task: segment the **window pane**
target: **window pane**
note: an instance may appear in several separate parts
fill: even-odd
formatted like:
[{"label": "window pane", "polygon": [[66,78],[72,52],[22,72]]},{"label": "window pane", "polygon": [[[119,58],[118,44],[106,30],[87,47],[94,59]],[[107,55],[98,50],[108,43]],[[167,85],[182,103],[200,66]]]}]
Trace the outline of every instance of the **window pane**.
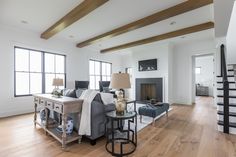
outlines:
[{"label": "window pane", "polygon": [[102,63],[102,75],[106,75],[107,71],[106,73],[106,64],[108,63]]},{"label": "window pane", "polygon": [[15,51],[15,70],[18,71],[29,71],[29,52],[28,50],[16,48]]},{"label": "window pane", "polygon": [[199,68],[195,68],[195,72],[196,74],[200,74],[201,72],[201,68],[197,67]]},{"label": "window pane", "polygon": [[55,73],[55,67],[54,69],[55,65],[54,67],[55,63],[55,55],[51,54],[47,54],[46,52],[45,57],[45,72]]},{"label": "window pane", "polygon": [[16,79],[15,77],[16,81],[16,95],[25,95],[29,94],[29,73],[16,72],[16,77],[15,75]]},{"label": "window pane", "polygon": [[111,64],[107,63],[106,66],[107,72],[106,70],[106,75],[111,75]]},{"label": "window pane", "polygon": [[111,77],[109,75],[107,78],[107,81],[111,81]]},{"label": "window pane", "polygon": [[41,93],[42,93],[42,74],[40,73],[31,73],[30,76],[30,94]]},{"label": "window pane", "polygon": [[96,62],[95,60],[95,75],[100,75],[100,62]]},{"label": "window pane", "polygon": [[99,89],[99,81],[101,81],[100,78],[100,76],[96,76],[96,80],[95,89]]},{"label": "window pane", "polygon": [[30,71],[33,72],[42,72],[42,62],[41,58],[42,58],[41,52],[34,51],[30,51]]},{"label": "window pane", "polygon": [[55,87],[53,86],[52,85],[53,79],[55,78],[55,74],[45,74],[45,92],[47,93],[51,93]]},{"label": "window pane", "polygon": [[102,81],[107,81],[107,77],[106,76],[102,76]]},{"label": "window pane", "polygon": [[63,86],[59,86],[59,89],[65,89],[65,74],[56,74],[56,78],[64,79],[63,80]]},{"label": "window pane", "polygon": [[90,89],[95,89],[95,76],[90,76],[90,84],[89,82],[90,86]]},{"label": "window pane", "polygon": [[65,62],[65,57],[60,55],[56,55],[56,73],[64,73],[65,71],[65,64],[64,66]]},{"label": "window pane", "polygon": [[95,71],[94,67],[94,63],[95,65],[94,61],[90,60],[89,63],[89,71],[90,75],[94,75],[95,74],[94,69]]}]

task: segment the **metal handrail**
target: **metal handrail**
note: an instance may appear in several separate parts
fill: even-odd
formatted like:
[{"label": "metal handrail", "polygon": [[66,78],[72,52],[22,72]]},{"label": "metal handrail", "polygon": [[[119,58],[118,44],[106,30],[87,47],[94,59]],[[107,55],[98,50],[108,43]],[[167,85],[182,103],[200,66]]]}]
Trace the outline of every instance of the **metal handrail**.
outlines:
[{"label": "metal handrail", "polygon": [[224,112],[224,124],[223,122],[224,126],[224,133],[229,133],[229,84],[227,74],[227,68],[225,56],[225,47],[222,43],[221,48],[221,73],[223,80],[223,90],[224,94],[223,96]]}]

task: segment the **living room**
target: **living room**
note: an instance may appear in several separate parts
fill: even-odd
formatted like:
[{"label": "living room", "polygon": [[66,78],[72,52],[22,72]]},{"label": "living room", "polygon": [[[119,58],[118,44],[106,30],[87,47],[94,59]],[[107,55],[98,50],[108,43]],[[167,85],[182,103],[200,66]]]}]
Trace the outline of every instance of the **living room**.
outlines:
[{"label": "living room", "polygon": [[[91,141],[84,135],[80,144],[74,142],[66,144],[66,149],[62,149],[64,140],[58,142],[50,133],[43,134],[46,128],[38,126],[34,127],[34,112],[39,112],[34,103],[35,98],[44,99],[39,94],[52,93],[57,85],[53,83],[54,79],[61,78],[63,82],[59,89],[76,89],[76,81],[89,82],[87,88],[103,93],[99,88],[99,81],[111,81],[109,89],[113,86],[112,93],[116,89],[119,93],[121,88],[114,86],[113,74],[124,74],[129,73],[130,85],[123,91],[124,97],[138,108],[134,110],[137,123],[137,137],[134,150],[129,156],[188,156],[217,156],[213,151],[219,149],[221,156],[232,156],[233,146],[228,144],[230,148],[217,148],[223,142],[207,137],[211,134],[225,142],[234,142],[235,138],[233,134],[225,135],[217,131],[217,93],[211,98],[201,97],[200,101],[195,101],[195,93],[193,57],[198,55],[213,54],[215,61],[214,77],[221,75],[222,71],[220,59],[221,44],[227,45],[227,63],[232,65],[236,62],[233,56],[234,46],[231,41],[234,39],[233,16],[232,12],[234,0],[228,0],[225,5],[219,0],[191,0],[157,1],[153,0],[149,2],[132,0],[126,1],[101,0],[90,2],[92,0],[58,1],[28,1],[5,0],[0,2],[0,70],[1,74],[0,105],[0,132],[3,137],[3,145],[0,152],[4,156],[107,156],[116,155],[117,147],[113,154],[106,150],[106,138],[105,133],[100,137]],[[60,26],[53,31],[49,29],[66,15],[76,7],[86,2],[91,6],[81,15],[74,22]],[[101,37],[96,40],[94,38],[132,23],[156,13],[166,14],[160,19],[156,19],[148,24],[143,21],[137,24],[135,28],[125,28],[120,32]],[[157,104],[168,104],[168,108],[160,112],[154,110],[155,116],[151,111],[146,114],[146,107],[153,108],[152,100]],[[170,8],[180,6],[182,11],[172,12]],[[22,55],[16,56],[23,51],[27,52],[26,59]],[[140,102],[143,96],[150,104]],[[112,100],[116,106],[115,100],[119,99],[119,94]],[[216,141],[217,145],[211,146],[212,140]],[[100,98],[105,102],[105,95]],[[209,119],[205,124],[204,118]],[[145,112],[140,111],[143,106]],[[209,153],[206,148],[212,149]],[[205,106],[193,104],[206,104]],[[45,115],[49,112],[45,109]],[[189,7],[188,3],[194,5]],[[82,94],[87,103],[86,97]],[[152,90],[152,94],[147,94]],[[212,111],[212,115],[207,114]],[[101,124],[96,124],[99,128]],[[34,68],[39,70],[30,70]]]}]

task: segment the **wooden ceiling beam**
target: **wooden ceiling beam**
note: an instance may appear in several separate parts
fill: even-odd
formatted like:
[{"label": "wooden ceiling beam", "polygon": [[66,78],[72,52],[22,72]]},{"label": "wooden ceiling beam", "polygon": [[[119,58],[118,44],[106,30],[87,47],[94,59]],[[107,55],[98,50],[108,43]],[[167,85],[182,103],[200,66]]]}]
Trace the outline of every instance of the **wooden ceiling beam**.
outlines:
[{"label": "wooden ceiling beam", "polygon": [[114,47],[101,50],[101,53],[105,53],[109,52],[116,51],[132,47],[146,44],[163,40],[180,36],[184,35],[201,31],[209,29],[214,28],[214,23],[212,22],[208,22],[206,23],[205,23],[186,28],[171,32],[167,33],[152,37],[136,41],[132,42],[117,46]]},{"label": "wooden ceiling beam", "polygon": [[67,27],[69,26],[80,19],[88,14],[105,3],[109,1],[110,0],[84,0],[83,2],[76,7],[66,15],[49,28],[46,31],[41,34],[41,38],[45,39],[49,39],[49,38],[63,30]]},{"label": "wooden ceiling beam", "polygon": [[210,4],[213,3],[213,0],[189,0],[187,1],[182,3],[164,10],[151,15],[141,19],[128,24],[113,30],[100,35],[87,40],[77,44],[77,47],[81,48],[98,42],[102,41],[106,39],[110,39],[111,38],[127,32],[132,31],[136,29],[141,28],[145,26],[153,24],[157,22],[162,21],[175,16],[178,15],[188,12],[193,10]]}]

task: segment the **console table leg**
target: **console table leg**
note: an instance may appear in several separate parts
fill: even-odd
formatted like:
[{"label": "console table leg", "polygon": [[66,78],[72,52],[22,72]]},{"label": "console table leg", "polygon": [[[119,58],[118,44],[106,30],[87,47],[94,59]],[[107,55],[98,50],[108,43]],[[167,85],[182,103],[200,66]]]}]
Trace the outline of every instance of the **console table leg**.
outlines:
[{"label": "console table leg", "polygon": [[63,130],[62,137],[62,149],[66,149],[66,141],[65,143],[66,139],[66,114],[63,114],[62,117],[62,132]]},{"label": "console table leg", "polygon": [[82,138],[82,136],[79,136],[78,143],[79,144],[81,144]]},{"label": "console table leg", "polygon": [[35,102],[34,111],[34,127],[36,128],[37,114],[37,104]]},{"label": "console table leg", "polygon": [[45,135],[47,135],[47,128],[48,124],[49,114],[48,110],[45,106],[45,124],[44,128],[45,132]]}]

